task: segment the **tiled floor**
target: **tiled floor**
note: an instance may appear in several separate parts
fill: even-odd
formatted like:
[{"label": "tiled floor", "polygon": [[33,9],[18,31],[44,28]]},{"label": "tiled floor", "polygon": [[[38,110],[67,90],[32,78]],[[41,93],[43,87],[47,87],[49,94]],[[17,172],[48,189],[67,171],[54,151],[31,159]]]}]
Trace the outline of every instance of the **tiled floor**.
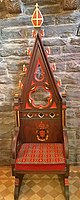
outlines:
[{"label": "tiled floor", "polygon": [[[58,179],[57,175],[47,174],[48,175],[37,174],[39,175],[35,174],[33,175],[29,175],[25,176],[23,181],[22,184],[20,193],[19,198],[19,200],[65,200],[65,198],[63,194],[63,185],[62,181]],[[11,168],[9,167],[0,167],[0,200],[13,200],[14,198],[14,177],[11,176]],[[73,167],[72,166],[69,180],[70,194],[70,200],[80,200],[80,167]]]}]

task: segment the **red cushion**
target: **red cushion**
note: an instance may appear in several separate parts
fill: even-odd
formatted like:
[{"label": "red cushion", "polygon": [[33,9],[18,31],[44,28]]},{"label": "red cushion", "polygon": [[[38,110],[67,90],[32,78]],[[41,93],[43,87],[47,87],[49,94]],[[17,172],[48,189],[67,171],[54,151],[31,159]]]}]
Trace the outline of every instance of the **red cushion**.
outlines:
[{"label": "red cushion", "polygon": [[35,170],[42,171],[60,170],[64,170],[66,166],[65,162],[65,158],[64,153],[63,144],[59,143],[23,143],[21,147],[18,154],[15,165],[16,170],[30,170],[28,171]]}]

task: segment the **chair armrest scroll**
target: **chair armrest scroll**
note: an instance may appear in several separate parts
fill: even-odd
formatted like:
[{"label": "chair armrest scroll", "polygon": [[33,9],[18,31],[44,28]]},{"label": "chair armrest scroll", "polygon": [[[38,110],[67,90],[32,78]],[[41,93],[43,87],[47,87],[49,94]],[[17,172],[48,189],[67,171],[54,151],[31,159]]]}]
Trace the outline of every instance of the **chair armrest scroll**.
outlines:
[{"label": "chair armrest scroll", "polygon": [[12,158],[15,159],[17,154],[17,149],[19,145],[19,127],[16,127],[15,130],[15,132],[12,138]]}]

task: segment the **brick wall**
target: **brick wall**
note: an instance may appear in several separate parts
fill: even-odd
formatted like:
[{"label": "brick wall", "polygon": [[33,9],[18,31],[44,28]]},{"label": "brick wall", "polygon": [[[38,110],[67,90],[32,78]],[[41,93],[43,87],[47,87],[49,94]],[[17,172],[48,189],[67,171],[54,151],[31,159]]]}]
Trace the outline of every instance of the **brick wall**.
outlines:
[{"label": "brick wall", "polygon": [[[66,122],[67,126],[69,141],[69,153],[70,163],[80,162],[80,37],[76,36],[77,30],[77,26],[79,25],[80,15],[79,9],[74,11],[63,11],[60,6],[59,1],[54,1],[54,5],[48,5],[45,3],[39,7],[44,17],[43,30],[44,28],[45,34],[43,39],[44,49],[49,45],[51,49],[51,53],[48,57],[49,61],[51,64],[55,63],[57,68],[55,74],[54,72],[56,80],[61,79],[62,81],[62,88],[66,87],[67,97],[67,110],[66,114],[67,118]],[[31,31],[33,28],[30,19],[31,19],[31,15],[34,9],[33,5],[28,4],[28,5],[23,4],[21,8],[23,13],[13,16],[9,16],[6,18],[0,20],[0,160],[1,160],[0,164],[10,164],[11,156],[11,138],[14,131],[15,123],[15,114],[13,110],[13,100],[14,94],[18,91],[18,87],[19,75],[22,69],[22,64],[26,63],[28,66],[29,60],[27,54],[26,56],[26,51],[27,47],[33,48],[34,40],[31,35]]]}]

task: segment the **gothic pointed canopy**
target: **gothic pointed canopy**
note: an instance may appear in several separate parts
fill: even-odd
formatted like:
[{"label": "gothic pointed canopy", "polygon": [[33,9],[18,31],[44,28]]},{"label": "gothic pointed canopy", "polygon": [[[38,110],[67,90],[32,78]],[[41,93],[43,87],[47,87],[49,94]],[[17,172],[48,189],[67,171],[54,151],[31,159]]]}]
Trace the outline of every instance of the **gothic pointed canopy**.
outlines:
[{"label": "gothic pointed canopy", "polygon": [[[38,108],[36,109],[51,108],[57,108],[59,104],[57,103],[62,100],[61,99],[53,76],[47,57],[42,43],[41,38],[39,33],[37,33],[37,34],[31,57],[28,71],[27,75],[25,77],[24,84],[23,82],[22,98],[22,102],[23,102],[22,107],[25,109]],[[24,103],[23,100],[23,98],[24,99]]]}]

